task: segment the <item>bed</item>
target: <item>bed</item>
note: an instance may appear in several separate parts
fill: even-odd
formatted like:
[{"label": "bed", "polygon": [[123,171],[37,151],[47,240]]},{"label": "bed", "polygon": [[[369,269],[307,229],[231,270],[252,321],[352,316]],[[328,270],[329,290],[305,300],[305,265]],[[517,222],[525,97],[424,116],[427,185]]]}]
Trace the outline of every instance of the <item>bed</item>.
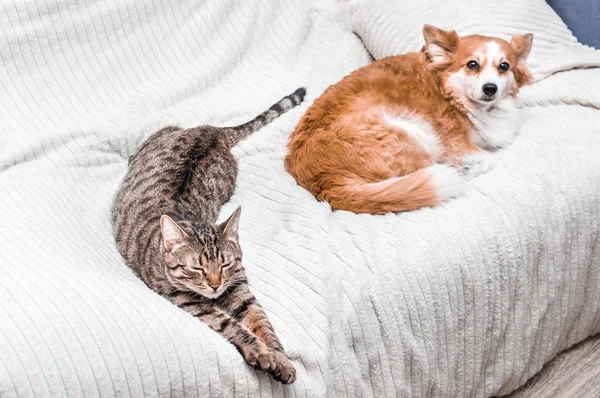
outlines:
[{"label": "bed", "polygon": [[[271,0],[239,1],[145,0],[4,2],[0,18],[0,205],[3,211],[0,237],[0,397],[29,396],[372,397],[398,396],[439,397],[504,395],[518,388],[559,352],[600,331],[600,68],[600,52],[579,44],[549,6],[538,0],[491,2],[467,0],[454,2]],[[537,82],[521,91],[526,120],[514,144],[496,153],[497,168],[474,180],[465,196],[437,207],[408,213],[372,216],[332,210],[297,185],[283,167],[286,140],[304,110],[327,86],[375,58],[421,48],[420,30],[424,21],[460,32],[507,35],[532,31],[536,37],[530,63]],[[235,194],[222,211],[223,217],[241,204],[240,238],[251,288],[265,309],[297,371],[297,382],[285,387],[245,365],[236,350],[216,333],[148,289],[123,263],[112,237],[108,210],[127,166],[127,160],[150,134],[165,125],[233,125],[249,119],[301,85],[308,88],[305,102],[233,149],[241,167]]]}]

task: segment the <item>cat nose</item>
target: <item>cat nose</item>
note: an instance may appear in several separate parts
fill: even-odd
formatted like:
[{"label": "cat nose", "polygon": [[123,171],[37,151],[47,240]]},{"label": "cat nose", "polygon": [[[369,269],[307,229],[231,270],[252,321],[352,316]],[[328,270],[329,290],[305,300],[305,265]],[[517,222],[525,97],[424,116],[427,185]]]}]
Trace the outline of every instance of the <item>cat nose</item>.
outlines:
[{"label": "cat nose", "polygon": [[496,84],[492,83],[485,83],[482,88],[484,93],[488,96],[491,96],[495,95],[498,89],[498,87]]},{"label": "cat nose", "polygon": [[209,287],[210,287],[215,291],[218,289],[221,284],[221,280],[218,276],[214,275],[209,275],[207,279],[207,283]]}]

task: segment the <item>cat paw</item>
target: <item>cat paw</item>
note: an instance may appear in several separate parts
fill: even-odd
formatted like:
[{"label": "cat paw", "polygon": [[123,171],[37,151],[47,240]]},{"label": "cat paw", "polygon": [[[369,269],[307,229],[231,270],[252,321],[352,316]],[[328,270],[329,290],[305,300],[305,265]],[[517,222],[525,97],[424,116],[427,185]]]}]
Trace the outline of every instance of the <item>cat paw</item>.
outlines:
[{"label": "cat paw", "polygon": [[244,358],[248,365],[261,370],[272,372],[274,372],[276,368],[276,362],[274,352],[268,348],[265,344],[260,341],[252,347],[244,350]]},{"label": "cat paw", "polygon": [[275,361],[276,365],[275,370],[271,372],[275,380],[282,382],[284,384],[289,384],[293,383],[296,379],[296,371],[294,367],[289,360],[285,353],[276,351],[275,354]]},{"label": "cat paw", "polygon": [[495,160],[493,156],[487,152],[475,152],[464,156],[461,160],[461,164],[459,169],[462,174],[469,178],[474,178],[485,173],[486,173],[492,169],[495,163]]}]

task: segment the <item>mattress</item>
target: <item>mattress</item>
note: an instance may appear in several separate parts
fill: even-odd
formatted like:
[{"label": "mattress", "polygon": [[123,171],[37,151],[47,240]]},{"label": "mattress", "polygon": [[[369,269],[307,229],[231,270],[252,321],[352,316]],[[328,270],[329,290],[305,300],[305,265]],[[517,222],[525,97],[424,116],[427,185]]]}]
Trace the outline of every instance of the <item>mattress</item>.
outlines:
[{"label": "mattress", "polygon": [[[521,93],[526,120],[513,145],[497,152],[497,168],[471,182],[467,195],[437,207],[408,213],[373,216],[332,210],[297,185],[283,167],[286,140],[305,109],[330,84],[371,60],[369,42],[351,22],[362,15],[355,5],[316,0],[196,1],[133,0],[58,2],[5,1],[0,16],[0,205],[3,211],[0,242],[0,396],[183,396],[224,397],[487,396],[507,393],[519,387],[558,352],[600,331],[600,94],[600,72],[592,59],[573,54],[560,70],[538,67],[538,81]],[[241,204],[240,238],[250,286],[266,312],[297,370],[297,382],[285,387],[246,365],[233,346],[200,322],[149,290],[121,260],[111,234],[110,206],[127,167],[127,160],[153,132],[165,125],[233,125],[248,120],[300,86],[308,87],[306,101],[233,149],[241,167],[235,194],[222,210],[223,218]]]}]

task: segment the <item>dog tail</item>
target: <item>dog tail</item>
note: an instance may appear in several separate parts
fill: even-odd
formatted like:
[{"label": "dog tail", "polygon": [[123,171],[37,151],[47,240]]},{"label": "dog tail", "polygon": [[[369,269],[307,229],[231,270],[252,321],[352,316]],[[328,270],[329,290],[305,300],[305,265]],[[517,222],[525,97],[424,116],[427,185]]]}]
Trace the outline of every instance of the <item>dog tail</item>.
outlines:
[{"label": "dog tail", "polygon": [[384,214],[390,212],[397,212],[414,210],[423,207],[431,207],[451,198],[462,195],[467,187],[463,178],[455,168],[445,165],[435,164],[402,177],[398,177],[376,182],[366,182],[356,178],[336,177],[337,182],[318,193],[317,198],[321,200],[327,200],[333,209],[348,210],[357,213]]}]

